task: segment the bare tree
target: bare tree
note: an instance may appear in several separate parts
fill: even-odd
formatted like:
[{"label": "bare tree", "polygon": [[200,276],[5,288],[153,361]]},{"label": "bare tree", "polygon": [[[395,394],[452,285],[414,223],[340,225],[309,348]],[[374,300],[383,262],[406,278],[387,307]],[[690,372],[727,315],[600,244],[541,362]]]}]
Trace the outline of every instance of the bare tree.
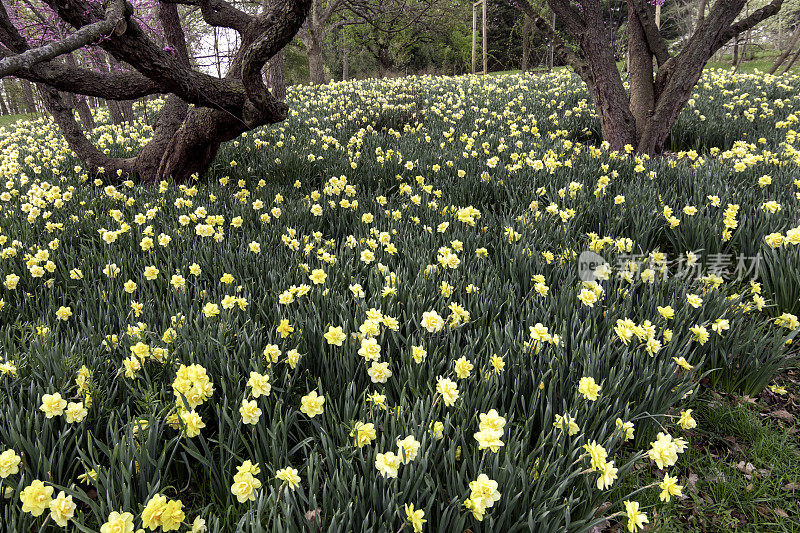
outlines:
[{"label": "bare tree", "polygon": [[792,52],[800,39],[800,24],[798,24],[791,36],[788,44],[783,52],[781,53],[772,66],[769,71],[769,74],[774,74],[786,60]]},{"label": "bare tree", "polygon": [[[549,23],[525,0],[514,0],[520,9],[534,19],[535,25],[555,42],[555,50],[585,82],[589,89],[600,119],[603,136],[613,149],[621,149],[628,145],[641,153],[654,154],[662,151],[671,129],[689,98],[706,64],[715,52],[728,42],[779,11],[783,0],[776,0],[737,21],[747,0],[716,0],[705,17],[675,55],[671,54],[653,16],[653,7],[644,0],[628,0],[628,44],[630,60],[630,97],[625,89],[615,61],[610,37],[604,26],[601,0],[583,0],[580,11],[567,0],[547,0],[548,4],[579,48],[578,53],[572,51]],[[654,59],[658,67],[654,77]]]},{"label": "bare tree", "polygon": [[[344,0],[313,0],[310,14],[298,33],[298,36],[306,49],[309,63],[309,76],[311,83],[316,85],[325,83],[327,79],[324,68],[324,50],[323,46],[325,38],[338,28],[354,22],[341,15],[346,13],[345,9],[346,5]],[[337,20],[333,20],[336,14],[341,16]]]},{"label": "bare tree", "polygon": [[358,44],[375,59],[379,68],[379,74],[382,78],[395,67],[397,58],[422,43],[431,42],[437,37],[442,37],[448,25],[443,20],[457,11],[458,2],[451,0],[346,0],[352,19],[359,25],[353,33]]},{"label": "bare tree", "polygon": [[524,16],[524,19],[522,27],[522,54],[520,70],[524,73],[527,71],[529,65],[530,51],[531,45],[530,41],[533,25],[533,23],[529,16]]},{"label": "bare tree", "polygon": [[[289,108],[271,95],[262,78],[263,66],[293,38],[307,16],[312,0],[285,0],[252,16],[223,0],[163,0],[156,6],[167,47],[159,45],[133,16],[133,8],[123,0],[108,0],[103,4],[86,0],[44,0],[63,22],[75,29],[67,37],[35,47],[22,36],[9,17],[4,5],[0,7],[0,77],[12,75],[37,83],[45,102],[73,151],[92,169],[137,176],[147,181],[170,177],[180,181],[205,170],[214,158],[220,144],[258,126],[283,121]],[[136,99],[153,94],[167,94],[164,106],[156,123],[152,140],[133,158],[110,158],[92,145],[78,125],[62,91],[120,101]],[[191,68],[184,34],[177,8],[178,4],[198,6],[207,25],[235,30],[242,41],[224,78],[216,78]],[[116,60],[136,70],[103,72],[67,64],[60,56],[90,45],[98,46]]]}]

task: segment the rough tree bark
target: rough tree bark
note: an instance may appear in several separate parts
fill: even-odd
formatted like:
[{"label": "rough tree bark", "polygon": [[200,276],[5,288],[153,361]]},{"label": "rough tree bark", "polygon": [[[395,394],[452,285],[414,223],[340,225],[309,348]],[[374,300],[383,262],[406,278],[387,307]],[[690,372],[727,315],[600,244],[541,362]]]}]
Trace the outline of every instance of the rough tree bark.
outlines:
[{"label": "rough tree bark", "polygon": [[523,74],[526,72],[529,66],[530,52],[530,40],[533,24],[531,18],[525,15],[522,30],[522,55],[520,68]]},{"label": "rough tree bark", "polygon": [[[151,40],[133,16],[133,8],[123,0],[109,0],[104,4],[82,0],[45,0],[64,22],[77,30],[70,37],[33,48],[13,25],[1,2],[0,11],[0,76],[12,75],[35,83],[70,147],[92,170],[110,176],[139,176],[143,181],[150,182],[171,177],[180,182],[204,171],[210,164],[222,143],[258,126],[282,121],[287,117],[288,107],[272,96],[262,80],[263,66],[294,37],[306,17],[312,0],[284,0],[256,15],[249,15],[223,0],[161,0],[156,8],[168,48]],[[72,108],[63,91],[120,102],[129,101],[155,94],[166,94],[167,98],[156,122],[152,139],[136,157],[111,159],[91,144],[75,119]],[[233,30],[239,34],[241,43],[225,76],[220,79],[191,69],[176,4],[196,5],[208,24]],[[132,66],[135,70],[103,72],[68,64],[57,59],[87,44],[95,44],[116,61]]]},{"label": "rough tree bark", "polygon": [[[627,0],[628,12],[630,71],[630,96],[625,90],[614,59],[611,40],[605,28],[600,0],[583,0],[580,12],[566,0],[547,0],[549,6],[562,23],[567,33],[580,49],[580,53],[574,53],[549,23],[525,0],[514,0],[520,9],[534,20],[534,24],[553,42],[555,51],[585,82],[593,99],[600,121],[603,137],[613,149],[620,150],[628,146],[640,153],[655,154],[663,150],[671,129],[689,98],[709,59],[725,44],[779,11],[783,0],[776,0],[736,21],[745,6],[746,0],[716,0],[678,54],[671,55],[653,17],[653,8],[644,0]],[[653,69],[654,59],[658,67],[654,78]]]},{"label": "rough tree bark", "polygon": [[271,90],[273,96],[277,99],[283,101],[286,97],[286,79],[283,52],[281,51],[269,60],[265,68],[265,74],[268,86]]},{"label": "rough tree bark", "polygon": [[309,79],[312,84],[317,85],[323,84],[327,81],[324,69],[324,58],[321,45],[318,40],[312,37],[307,47],[308,60],[309,64]]},{"label": "rough tree bark", "polygon": [[652,113],[655,100],[655,92],[653,68],[653,57],[649,50],[643,28],[632,3],[628,3],[628,46],[630,93],[630,108],[635,120],[637,140],[640,138]]}]

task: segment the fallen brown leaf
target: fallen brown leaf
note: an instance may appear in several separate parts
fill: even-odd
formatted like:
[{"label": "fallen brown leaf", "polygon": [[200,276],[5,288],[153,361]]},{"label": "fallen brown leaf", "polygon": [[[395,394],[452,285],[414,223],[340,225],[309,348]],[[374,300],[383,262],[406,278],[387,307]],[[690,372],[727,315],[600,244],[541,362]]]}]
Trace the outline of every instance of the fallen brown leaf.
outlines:
[{"label": "fallen brown leaf", "polygon": [[790,421],[793,419],[793,415],[787,411],[783,409],[779,410],[777,410],[769,413],[769,415],[783,420]]},{"label": "fallen brown leaf", "polygon": [[745,474],[745,477],[749,480],[754,472],[756,468],[751,463],[743,461],[739,461],[736,466],[738,470]]},{"label": "fallen brown leaf", "polygon": [[766,518],[771,518],[772,514],[769,508],[763,505],[759,505],[755,507],[757,508],[756,509],[759,513],[760,514]]},{"label": "fallen brown leaf", "polygon": [[685,489],[689,492],[696,492],[697,488],[696,486],[698,479],[698,475],[694,473],[690,473],[687,478],[685,484]]},{"label": "fallen brown leaf", "polygon": [[756,404],[757,402],[757,400],[747,395],[746,395],[741,398],[741,399],[743,403]]}]

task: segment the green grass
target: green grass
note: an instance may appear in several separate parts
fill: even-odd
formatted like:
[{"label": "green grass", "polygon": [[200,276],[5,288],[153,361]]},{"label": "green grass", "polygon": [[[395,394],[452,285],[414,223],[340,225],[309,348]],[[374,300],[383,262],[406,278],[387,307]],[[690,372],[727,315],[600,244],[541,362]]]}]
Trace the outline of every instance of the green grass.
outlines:
[{"label": "green grass", "polygon": [[[759,71],[765,74],[771,68],[780,52],[777,50],[761,50],[756,52],[739,66],[738,72],[749,74]],[[732,71],[736,68],[733,65],[733,56],[730,54],[719,57],[718,60],[709,62],[706,68],[717,68]],[[791,60],[791,55],[778,70],[778,75],[784,70]],[[797,72],[800,67],[800,62],[798,62],[792,67],[791,72]]]},{"label": "green grass", "polygon": [[[786,532],[798,530],[800,511],[800,448],[797,437],[798,427],[796,418],[786,421],[772,414],[781,409],[769,405],[761,398],[754,400],[748,398],[722,397],[712,394],[715,399],[698,401],[694,413],[699,427],[691,432],[691,445],[669,474],[678,477],[683,487],[683,498],[674,498],[670,505],[659,502],[657,490],[645,491],[641,497],[642,506],[655,506],[651,519],[653,531],[667,532],[721,531]],[[653,468],[639,470],[616,490],[621,491],[644,484],[655,476],[664,477]],[[790,390],[790,395],[798,392]]]},{"label": "green grass", "polygon": [[19,121],[33,119],[38,118],[42,115],[38,113],[29,113],[27,114],[20,114],[6,115],[0,116],[0,127],[7,126]]},{"label": "green grass", "polygon": [[[768,72],[774,62],[774,56],[767,58],[758,58],[751,61],[742,62],[738,70],[741,73],[751,74],[757,71],[764,73]],[[717,68],[732,71],[735,69],[730,60],[724,59],[721,61],[708,62],[707,68]],[[778,69],[777,74],[781,74],[791,59],[787,59],[787,61]],[[790,70],[790,72],[797,72],[800,67],[800,62],[796,62]]]}]

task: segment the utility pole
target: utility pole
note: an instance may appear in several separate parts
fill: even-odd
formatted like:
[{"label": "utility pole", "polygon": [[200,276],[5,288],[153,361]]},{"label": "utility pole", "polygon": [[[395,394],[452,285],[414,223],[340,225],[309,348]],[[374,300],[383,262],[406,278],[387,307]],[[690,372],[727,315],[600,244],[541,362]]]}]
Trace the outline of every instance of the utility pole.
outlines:
[{"label": "utility pole", "polygon": [[483,48],[483,73],[485,76],[488,72],[487,49],[488,48],[487,35],[487,0],[482,0],[482,22],[483,40],[482,44]]},{"label": "utility pole", "polygon": [[472,67],[471,71],[474,75],[476,71],[476,48],[477,26],[477,14],[474,4],[473,7],[472,40]]},{"label": "utility pole", "polygon": [[[554,64],[554,43],[551,38],[549,45],[548,69],[548,71],[552,71]],[[552,14],[551,28],[555,28],[556,22],[556,16],[554,11]]]},{"label": "utility pole", "polygon": [[476,56],[477,34],[477,8],[480,4],[482,7],[482,65],[483,69],[481,73],[485,75],[488,71],[487,42],[487,7],[486,0],[479,0],[473,3],[473,23],[472,46],[472,74],[476,73]]}]

